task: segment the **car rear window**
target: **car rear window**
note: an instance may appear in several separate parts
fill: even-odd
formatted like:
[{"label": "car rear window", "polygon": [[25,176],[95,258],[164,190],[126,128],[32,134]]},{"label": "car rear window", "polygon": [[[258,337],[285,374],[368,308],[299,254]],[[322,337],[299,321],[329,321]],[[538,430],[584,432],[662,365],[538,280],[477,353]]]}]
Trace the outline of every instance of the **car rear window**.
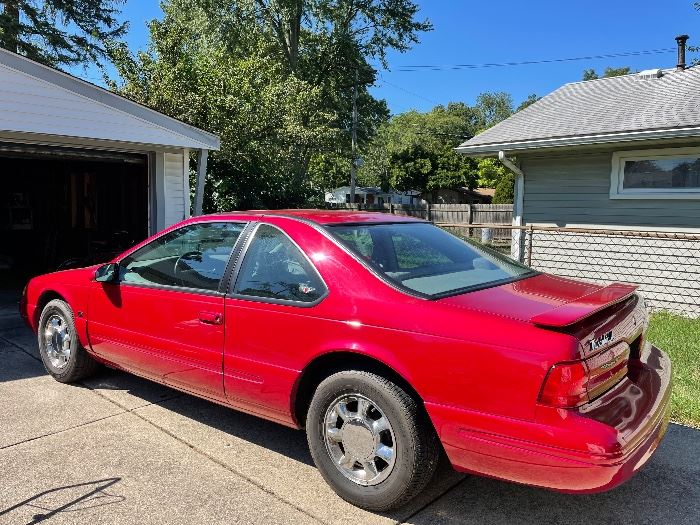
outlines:
[{"label": "car rear window", "polygon": [[434,225],[426,223],[393,223],[389,224],[345,224],[329,226],[330,232],[351,250],[360,259],[366,263],[384,278],[410,292],[416,292],[421,295],[438,298],[496,285],[532,275],[536,272],[494,251],[470,241],[459,238]]}]

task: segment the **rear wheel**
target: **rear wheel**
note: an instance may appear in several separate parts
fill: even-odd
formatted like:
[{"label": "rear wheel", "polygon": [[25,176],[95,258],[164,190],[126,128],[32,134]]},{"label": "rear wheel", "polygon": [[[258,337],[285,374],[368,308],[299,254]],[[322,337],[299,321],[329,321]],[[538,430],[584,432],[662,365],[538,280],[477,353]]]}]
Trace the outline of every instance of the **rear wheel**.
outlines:
[{"label": "rear wheel", "polygon": [[307,417],[307,436],[312,456],[323,477],[342,498],[357,506],[374,511],[386,511],[403,505],[423,489],[433,476],[440,456],[440,445],[432,426],[416,401],[396,384],[381,376],[366,371],[344,371],[331,375],[319,385],[312,400]]},{"label": "rear wheel", "polygon": [[81,345],[76,333],[73,315],[71,308],[65,301],[55,299],[46,304],[41,314],[38,332],[38,342],[41,359],[46,369],[56,380],[67,383],[77,381],[93,374],[98,369],[99,365],[87,352]]}]

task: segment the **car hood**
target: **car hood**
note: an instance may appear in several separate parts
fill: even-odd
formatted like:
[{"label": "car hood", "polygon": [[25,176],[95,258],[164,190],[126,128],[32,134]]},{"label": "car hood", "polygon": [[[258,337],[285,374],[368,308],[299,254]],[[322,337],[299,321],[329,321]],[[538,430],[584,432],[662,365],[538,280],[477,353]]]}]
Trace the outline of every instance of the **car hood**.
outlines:
[{"label": "car hood", "polygon": [[572,324],[628,297],[636,290],[635,286],[617,283],[605,286],[577,281],[545,274],[538,274],[531,277],[494,287],[441,299],[443,304],[479,311],[550,327],[560,327]]}]

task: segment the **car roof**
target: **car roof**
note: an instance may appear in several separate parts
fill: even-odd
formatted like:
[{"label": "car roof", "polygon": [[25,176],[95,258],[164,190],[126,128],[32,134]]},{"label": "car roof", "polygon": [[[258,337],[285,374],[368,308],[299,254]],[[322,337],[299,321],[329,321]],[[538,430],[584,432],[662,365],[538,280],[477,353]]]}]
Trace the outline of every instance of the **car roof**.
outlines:
[{"label": "car roof", "polygon": [[240,220],[242,216],[284,216],[306,220],[325,225],[351,223],[386,223],[409,222],[424,222],[422,219],[411,217],[378,212],[368,212],[349,210],[292,209],[283,209],[281,210],[254,210],[235,212],[227,212],[210,215],[208,217],[215,217],[223,219]]}]

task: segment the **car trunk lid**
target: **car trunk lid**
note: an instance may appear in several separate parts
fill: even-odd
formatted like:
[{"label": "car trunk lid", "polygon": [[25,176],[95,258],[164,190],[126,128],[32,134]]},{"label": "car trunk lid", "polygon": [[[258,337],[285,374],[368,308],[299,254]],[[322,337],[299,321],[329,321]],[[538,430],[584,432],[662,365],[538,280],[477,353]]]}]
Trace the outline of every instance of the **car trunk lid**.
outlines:
[{"label": "car trunk lid", "polygon": [[556,407],[572,407],[584,404],[608,391],[626,376],[629,362],[641,344],[641,335],[647,322],[643,301],[635,294],[636,286],[624,284],[597,285],[543,274],[492,288],[443,299],[447,304],[487,312],[528,322],[544,329],[565,333],[575,337],[579,342],[579,351],[569,361],[554,363],[544,380],[539,402]]},{"label": "car trunk lid", "polygon": [[438,300],[445,304],[486,312],[505,317],[509,317],[543,326],[559,328],[572,324],[628,297],[634,292],[635,287],[629,285],[617,284],[606,286],[582,282],[545,274],[537,274],[531,277],[485,289],[461,294]]}]

